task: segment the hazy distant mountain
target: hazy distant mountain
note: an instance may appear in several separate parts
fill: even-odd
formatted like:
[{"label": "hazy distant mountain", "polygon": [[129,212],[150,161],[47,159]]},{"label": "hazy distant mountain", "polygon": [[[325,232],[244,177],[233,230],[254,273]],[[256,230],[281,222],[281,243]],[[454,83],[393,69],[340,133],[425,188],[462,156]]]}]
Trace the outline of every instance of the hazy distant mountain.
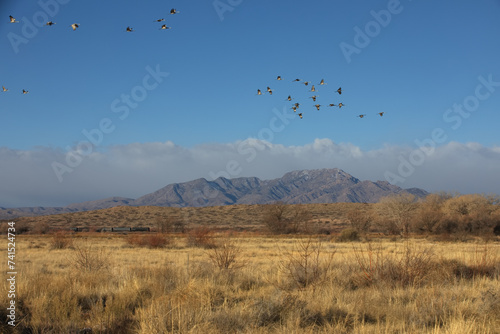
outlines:
[{"label": "hazy distant mountain", "polygon": [[137,199],[114,197],[101,200],[72,204],[65,207],[47,208],[41,207],[8,209],[0,208],[0,219],[10,219],[20,216],[30,216],[102,209],[117,206],[161,206],[184,207],[215,206],[237,204],[265,204],[280,201],[290,204],[349,202],[362,202],[373,203],[385,196],[407,192],[422,198],[428,194],[425,190],[416,188],[404,189],[384,181],[362,181],[339,169],[321,169],[317,170],[303,170],[286,173],[283,177],[271,180],[261,180],[255,177],[244,177],[231,179],[219,178],[213,181],[209,181],[203,178],[181,183],[170,184],[152,193],[143,196]]},{"label": "hazy distant mountain", "polygon": [[253,177],[245,177],[232,179],[220,178],[213,181],[202,179],[176,184],[171,184],[152,193],[139,198],[132,203],[132,205],[179,206],[209,206],[239,204],[265,204],[280,201],[291,204],[320,203],[349,202],[376,202],[382,197],[403,192],[409,192],[419,197],[429,194],[424,190],[415,188],[405,190],[397,186],[392,185],[385,181],[362,181],[339,169],[321,169],[319,170],[303,170],[286,173],[283,177],[271,180],[263,180]]}]

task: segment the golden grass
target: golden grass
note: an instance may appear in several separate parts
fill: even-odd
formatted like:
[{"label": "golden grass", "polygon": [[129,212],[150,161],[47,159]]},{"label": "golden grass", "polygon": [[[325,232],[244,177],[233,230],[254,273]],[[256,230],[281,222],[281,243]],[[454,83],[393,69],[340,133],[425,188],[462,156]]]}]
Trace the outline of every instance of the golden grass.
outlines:
[{"label": "golden grass", "polygon": [[[15,330],[4,324],[0,328],[1,333],[20,333],[28,327],[35,333],[112,333],[360,333],[500,333],[500,246],[499,242],[483,243],[437,243],[422,238],[402,241],[376,240],[369,243],[336,243],[324,237],[280,237],[215,235],[218,242],[230,241],[238,251],[235,269],[220,269],[211,262],[213,250],[190,246],[184,236],[169,236],[168,248],[159,249],[135,247],[128,242],[127,236],[98,234],[72,236],[72,248],[56,249],[51,247],[51,236],[22,235],[17,237],[17,314],[18,325]],[[307,272],[319,272],[319,276],[304,283],[302,279]],[[5,292],[0,298],[0,308],[5,311],[8,300]],[[82,258],[94,263],[89,268],[80,264]],[[365,280],[367,270],[374,277]],[[303,245],[312,251],[308,257]],[[1,253],[6,258],[6,250],[2,248]]]}]

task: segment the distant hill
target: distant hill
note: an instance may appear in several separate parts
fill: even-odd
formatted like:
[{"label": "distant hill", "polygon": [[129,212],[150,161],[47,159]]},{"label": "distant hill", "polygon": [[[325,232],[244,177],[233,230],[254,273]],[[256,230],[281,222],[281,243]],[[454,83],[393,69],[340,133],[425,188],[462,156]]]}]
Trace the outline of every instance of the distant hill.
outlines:
[{"label": "distant hill", "polygon": [[0,207],[0,219],[11,219],[22,216],[34,216],[95,210],[123,206],[195,207],[240,204],[267,204],[279,201],[289,204],[330,203],[344,202],[353,203],[375,203],[383,197],[403,193],[411,193],[418,197],[425,197],[429,192],[417,188],[403,189],[384,181],[362,181],[339,169],[332,169],[304,170],[288,172],[280,178],[269,180],[261,180],[255,177],[244,177],[231,179],[221,178],[211,181],[202,178],[187,182],[170,184],[154,192],[135,199],[119,197],[115,197],[99,200],[72,204],[65,207],[38,207],[9,209]]},{"label": "distant hill", "polygon": [[198,179],[190,182],[171,184],[154,192],[136,199],[132,204],[138,206],[149,205],[182,207],[213,206],[237,204],[267,204],[278,201],[290,204],[323,203],[349,202],[356,203],[364,202],[371,203],[377,202],[382,197],[403,192],[409,192],[419,197],[429,194],[424,190],[415,188],[406,190],[383,181],[362,181],[339,169],[321,169],[319,170],[303,170],[286,173],[283,177],[271,180],[261,180],[255,177],[245,177],[232,179],[220,178],[210,182],[205,179]]}]

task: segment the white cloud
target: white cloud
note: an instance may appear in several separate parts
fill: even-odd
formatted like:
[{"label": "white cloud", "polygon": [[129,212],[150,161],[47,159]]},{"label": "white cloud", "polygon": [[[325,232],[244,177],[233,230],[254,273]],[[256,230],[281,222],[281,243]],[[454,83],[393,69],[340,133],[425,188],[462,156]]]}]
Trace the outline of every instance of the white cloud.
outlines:
[{"label": "white cloud", "polygon": [[[498,192],[500,181],[498,174],[500,167],[500,147],[486,147],[477,143],[461,143],[451,142],[436,148],[431,152],[414,147],[385,146],[375,150],[364,151],[359,147],[350,143],[335,143],[328,139],[317,139],[312,143],[300,146],[286,146],[250,138],[239,142],[204,144],[189,148],[179,146],[170,141],[162,143],[136,143],[109,147],[105,150],[86,155],[82,154],[78,164],[68,165],[66,159],[69,153],[56,149],[41,147],[23,151],[0,147],[0,206],[6,207],[29,206],[61,206],[77,202],[100,199],[113,196],[138,197],[156,190],[170,183],[183,182],[202,177],[211,180],[219,176],[230,177],[256,176],[262,179],[276,178],[291,170],[326,168],[340,168],[362,180],[385,180],[387,175],[396,176],[396,184],[404,188],[418,187],[431,191],[450,191],[487,193]],[[53,162],[69,167],[60,175],[61,183],[52,167]]]}]

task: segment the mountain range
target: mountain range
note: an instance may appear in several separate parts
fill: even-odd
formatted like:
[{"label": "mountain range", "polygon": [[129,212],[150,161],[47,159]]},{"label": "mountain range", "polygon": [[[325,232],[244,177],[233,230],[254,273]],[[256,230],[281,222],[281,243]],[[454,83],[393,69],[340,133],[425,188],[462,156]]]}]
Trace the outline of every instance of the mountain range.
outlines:
[{"label": "mountain range", "polygon": [[145,206],[186,207],[217,206],[239,204],[267,204],[279,201],[290,204],[325,203],[348,202],[357,203],[361,202],[374,203],[386,196],[402,193],[410,193],[418,197],[424,197],[429,193],[423,189],[415,188],[403,189],[384,181],[362,181],[340,169],[303,170],[288,172],[280,178],[269,180],[262,180],[256,177],[244,177],[229,179],[221,177],[211,181],[202,178],[187,182],[170,184],[156,191],[136,199],[120,197],[114,197],[98,200],[72,204],[64,207],[48,207],[0,208],[0,219],[11,219],[22,216],[33,216],[104,209],[119,206]]}]

